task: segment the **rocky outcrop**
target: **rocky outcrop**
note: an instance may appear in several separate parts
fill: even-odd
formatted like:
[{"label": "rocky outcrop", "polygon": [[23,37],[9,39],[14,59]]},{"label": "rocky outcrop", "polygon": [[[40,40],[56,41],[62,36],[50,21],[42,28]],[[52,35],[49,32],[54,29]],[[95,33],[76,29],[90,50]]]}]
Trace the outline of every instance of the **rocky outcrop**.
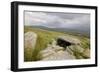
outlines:
[{"label": "rocky outcrop", "polygon": [[43,58],[47,57],[56,53],[59,51],[63,50],[63,47],[58,46],[54,45],[56,46],[52,45],[54,46],[49,46],[45,49],[40,52],[40,53],[42,57]]},{"label": "rocky outcrop", "polygon": [[42,59],[43,61],[52,60],[66,60],[71,59],[75,59],[75,57],[74,56],[69,54],[69,53],[62,50],[59,51],[49,56]]},{"label": "rocky outcrop", "polygon": [[68,51],[63,50],[63,47],[62,47],[55,45],[56,46],[53,45],[52,47],[52,44],[50,48],[50,46],[48,47],[44,50],[40,52],[41,56],[42,56],[42,60],[46,60],[44,61],[49,60],[60,60],[71,59],[75,59],[75,56],[71,55]]},{"label": "rocky outcrop", "polygon": [[[42,55],[42,60],[59,60],[74,59],[81,59],[89,57],[90,53],[89,54],[90,50],[86,49],[88,50],[83,50],[85,49],[80,46],[81,43],[79,42],[81,41],[76,38],[68,37],[61,36],[56,40],[59,40],[57,41],[53,39],[52,43],[48,45],[48,47],[41,51],[40,50],[41,57]],[[58,42],[59,42],[61,43],[59,44]],[[70,46],[69,44],[70,42]]]}]

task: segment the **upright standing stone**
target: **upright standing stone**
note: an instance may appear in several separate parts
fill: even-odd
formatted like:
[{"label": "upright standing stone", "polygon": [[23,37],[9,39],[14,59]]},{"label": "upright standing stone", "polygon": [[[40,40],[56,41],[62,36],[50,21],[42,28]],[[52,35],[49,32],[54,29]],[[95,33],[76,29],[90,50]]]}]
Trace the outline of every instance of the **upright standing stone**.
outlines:
[{"label": "upright standing stone", "polygon": [[25,43],[25,48],[34,48],[36,44],[37,34],[33,32],[29,32],[25,33],[25,42],[24,45]]},{"label": "upright standing stone", "polygon": [[24,39],[24,55],[25,61],[31,61],[32,59],[32,54],[35,47],[37,38],[37,34],[33,32],[27,32],[26,34],[25,32]]}]

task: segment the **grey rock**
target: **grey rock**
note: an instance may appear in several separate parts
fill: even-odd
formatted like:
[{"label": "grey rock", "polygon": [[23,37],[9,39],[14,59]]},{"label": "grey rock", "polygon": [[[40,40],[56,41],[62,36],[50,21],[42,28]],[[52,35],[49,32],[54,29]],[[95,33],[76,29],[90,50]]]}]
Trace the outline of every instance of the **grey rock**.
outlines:
[{"label": "grey rock", "polygon": [[25,37],[24,42],[25,46],[24,44],[25,48],[34,48],[36,44],[37,36],[37,34],[33,32],[28,32],[26,33],[25,33],[24,37]]},{"label": "grey rock", "polygon": [[37,38],[37,35],[33,32],[27,32],[26,34],[25,32],[24,39],[24,53],[25,59],[23,60],[28,61],[32,61],[32,56],[33,50],[35,46]]},{"label": "grey rock", "polygon": [[77,38],[69,36],[58,36],[58,39],[61,39],[67,42],[70,42],[72,44],[80,44],[80,40],[77,39]]},{"label": "grey rock", "polygon": [[64,51],[63,49],[64,48],[56,45],[55,44],[55,48],[53,45],[53,49],[51,45],[51,47],[47,47],[46,49],[41,51],[40,53],[41,53],[42,59],[43,61],[46,60],[44,61],[49,60],[62,60],[71,59],[75,59],[75,56],[71,55],[68,51]]}]

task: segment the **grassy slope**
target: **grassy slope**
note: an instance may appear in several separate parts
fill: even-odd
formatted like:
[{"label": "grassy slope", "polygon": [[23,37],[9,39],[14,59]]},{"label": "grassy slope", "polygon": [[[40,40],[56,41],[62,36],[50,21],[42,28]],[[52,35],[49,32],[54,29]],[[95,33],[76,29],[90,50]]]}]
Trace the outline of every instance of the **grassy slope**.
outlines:
[{"label": "grassy slope", "polygon": [[[25,32],[24,33],[28,32],[29,31],[35,32],[38,36],[37,40],[36,44],[37,43],[35,47],[35,50],[34,48],[32,55],[33,53],[32,57],[32,61],[36,61],[41,59],[41,56],[39,55],[39,51],[41,51],[41,50],[46,48],[48,46],[46,45],[52,42],[52,39],[56,39],[58,37],[56,36],[62,35],[74,37],[79,39],[83,42],[81,42],[83,48],[88,48],[89,46],[89,39],[81,36],[82,37],[78,36],[75,36],[71,35],[58,32],[45,30],[37,28],[33,28],[35,29],[29,27],[25,27]],[[27,59],[27,58],[24,60],[26,61],[30,61],[28,60]],[[24,55],[24,57],[28,57],[29,56]],[[29,52],[29,51],[28,50],[28,52]],[[31,52],[31,51],[30,50],[30,52]]]}]

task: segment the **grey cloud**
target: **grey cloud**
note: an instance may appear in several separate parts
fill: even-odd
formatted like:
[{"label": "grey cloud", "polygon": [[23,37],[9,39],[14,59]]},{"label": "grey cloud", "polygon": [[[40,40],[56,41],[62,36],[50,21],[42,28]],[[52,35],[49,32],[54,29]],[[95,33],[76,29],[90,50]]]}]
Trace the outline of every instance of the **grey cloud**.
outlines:
[{"label": "grey cloud", "polygon": [[43,12],[25,12],[25,25],[27,26],[31,26],[29,25],[34,26],[45,26],[51,28],[78,28],[89,29],[90,27],[90,15],[88,14],[72,13],[57,13]]}]

